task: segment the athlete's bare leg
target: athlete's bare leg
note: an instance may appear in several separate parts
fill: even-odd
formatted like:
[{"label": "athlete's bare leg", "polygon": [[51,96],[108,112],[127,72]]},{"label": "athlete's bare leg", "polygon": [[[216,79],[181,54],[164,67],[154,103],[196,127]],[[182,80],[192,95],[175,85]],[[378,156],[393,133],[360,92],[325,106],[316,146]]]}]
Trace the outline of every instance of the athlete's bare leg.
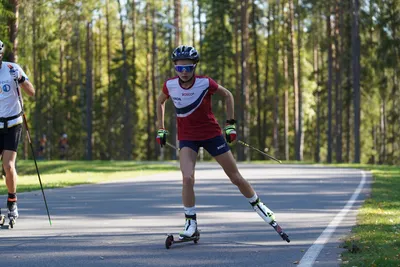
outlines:
[{"label": "athlete's bare leg", "polygon": [[226,151],[228,152],[222,154],[215,157],[216,160],[221,166],[224,170],[227,175],[230,179],[232,183],[238,187],[240,191],[246,198],[250,198],[254,196],[255,195],[255,191],[247,180],[243,178],[239,171],[237,167],[236,162],[231,152],[232,151]]},{"label": "athlete's bare leg", "polygon": [[5,150],[3,152],[3,165],[6,175],[6,184],[9,193],[16,193],[17,181],[17,175],[15,167],[15,163],[17,154],[15,151]]},{"label": "athlete's bare leg", "polygon": [[184,207],[191,207],[195,206],[195,195],[194,190],[195,176],[194,178],[196,160],[197,158],[197,153],[189,147],[183,147],[180,151],[180,167],[182,174],[183,181],[182,194],[182,199]]}]

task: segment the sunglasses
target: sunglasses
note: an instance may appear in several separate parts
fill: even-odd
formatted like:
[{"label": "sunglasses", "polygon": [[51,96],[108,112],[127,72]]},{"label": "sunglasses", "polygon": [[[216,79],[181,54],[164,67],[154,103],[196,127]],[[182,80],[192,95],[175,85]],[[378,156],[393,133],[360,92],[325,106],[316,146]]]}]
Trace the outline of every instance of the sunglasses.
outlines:
[{"label": "sunglasses", "polygon": [[191,72],[195,69],[196,65],[197,64],[191,64],[189,65],[175,65],[175,70],[178,72],[182,72],[186,71],[187,72]]}]

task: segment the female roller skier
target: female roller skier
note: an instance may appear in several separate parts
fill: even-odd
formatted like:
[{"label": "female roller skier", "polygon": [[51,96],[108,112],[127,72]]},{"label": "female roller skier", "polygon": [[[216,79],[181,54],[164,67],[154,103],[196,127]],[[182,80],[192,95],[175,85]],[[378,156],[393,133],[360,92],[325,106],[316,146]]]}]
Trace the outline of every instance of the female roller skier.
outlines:
[{"label": "female roller skier", "polygon": [[[164,84],[157,101],[157,122],[159,128],[156,139],[161,146],[165,145],[168,132],[164,127],[165,101],[170,97],[175,107],[177,118],[180,161],[180,167],[183,179],[182,198],[185,216],[184,232],[180,233],[180,238],[193,237],[197,231],[197,224],[194,187],[195,179],[194,175],[197,156],[200,147],[204,147],[215,159],[221,166],[233,184],[237,186],[242,194],[247,198],[253,208],[263,220],[272,225],[277,231],[274,214],[260,199],[248,181],[242,177],[237,167],[236,162],[226,142],[230,143],[236,140],[236,131],[234,115],[234,99],[232,94],[229,90],[218,84],[212,79],[206,76],[195,76],[195,70],[200,58],[196,49],[191,46],[180,45],[174,50],[171,56],[177,76],[167,80]],[[211,110],[211,97],[214,93],[224,96],[227,104],[227,118],[226,125],[223,130],[225,135],[226,141],[223,136],[219,125]]]}]

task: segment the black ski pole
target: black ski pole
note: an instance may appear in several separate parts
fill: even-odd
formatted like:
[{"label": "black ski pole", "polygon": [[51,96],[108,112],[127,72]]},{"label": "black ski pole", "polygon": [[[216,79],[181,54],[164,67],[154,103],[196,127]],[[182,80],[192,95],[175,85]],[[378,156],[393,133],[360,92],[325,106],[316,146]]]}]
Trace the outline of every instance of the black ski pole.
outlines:
[{"label": "black ski pole", "polygon": [[241,140],[237,140],[237,142],[244,146],[245,146],[257,151],[258,152],[275,161],[279,163],[283,163],[281,161],[270,155],[252,146]]},{"label": "black ski pole", "polygon": [[[26,131],[31,150],[35,165],[39,181],[43,197],[47,213],[50,225],[52,225],[52,224],[48,207],[42,183],[36,159],[32,142],[31,143],[31,138],[27,121],[24,111],[19,87],[18,82],[15,78],[14,80],[16,85],[17,93],[21,108],[23,119],[24,124]],[[10,72],[16,70],[14,70],[12,65],[8,65],[9,69],[10,67]]]}]

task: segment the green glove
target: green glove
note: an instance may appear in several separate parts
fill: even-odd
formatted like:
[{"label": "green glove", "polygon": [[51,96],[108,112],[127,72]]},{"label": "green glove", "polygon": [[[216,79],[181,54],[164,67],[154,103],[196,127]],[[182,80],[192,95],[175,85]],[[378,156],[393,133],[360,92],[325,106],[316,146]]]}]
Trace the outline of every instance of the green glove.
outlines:
[{"label": "green glove", "polygon": [[158,143],[159,143],[162,148],[166,143],[167,136],[169,133],[168,131],[162,128],[158,130],[156,139]]},{"label": "green glove", "polygon": [[236,127],[235,124],[227,124],[224,129],[226,140],[229,144],[230,143],[236,140],[237,135],[236,131]]}]

